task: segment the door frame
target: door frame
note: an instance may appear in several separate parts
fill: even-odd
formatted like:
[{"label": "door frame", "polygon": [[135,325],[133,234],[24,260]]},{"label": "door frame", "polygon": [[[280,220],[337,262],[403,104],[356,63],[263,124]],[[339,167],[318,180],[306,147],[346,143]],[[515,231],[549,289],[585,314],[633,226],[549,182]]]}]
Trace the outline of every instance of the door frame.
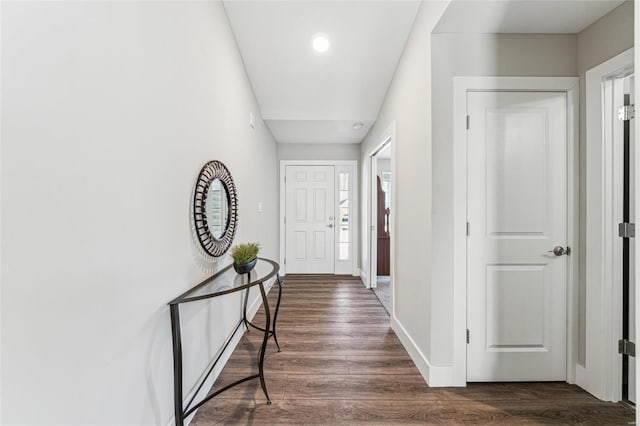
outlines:
[{"label": "door frame", "polygon": [[[368,158],[370,166],[369,170],[370,174],[369,199],[368,207],[369,211],[369,242],[368,246],[369,260],[369,277],[368,288],[377,288],[377,221],[378,217],[377,212],[377,170],[377,154],[384,150],[387,146],[391,147],[393,157],[393,148],[391,145],[391,135],[375,148],[372,153]],[[391,165],[392,181],[391,180],[392,190],[393,197],[393,163]],[[392,221],[390,216],[389,223],[389,233],[391,236],[391,225]],[[393,203],[390,199],[390,208],[393,207]],[[390,248],[390,263],[391,259],[391,246]],[[391,265],[390,267],[390,275],[391,273]],[[391,163],[394,161],[391,158]]]},{"label": "door frame", "polygon": [[361,278],[366,288],[372,288],[372,283],[375,279],[375,274],[372,274],[373,270],[372,261],[372,232],[371,228],[375,220],[375,216],[372,217],[373,207],[371,202],[373,191],[376,189],[374,185],[376,181],[371,168],[371,158],[385,146],[391,143],[391,167],[392,179],[391,183],[392,191],[390,205],[391,213],[389,222],[390,244],[390,287],[392,303],[392,308],[391,317],[394,318],[395,308],[394,286],[395,276],[395,213],[397,188],[395,174],[396,168],[395,159],[396,155],[395,148],[395,121],[392,121],[379,138],[379,142],[365,152],[363,168],[362,194],[363,215],[362,238],[362,257]]},{"label": "door frame", "polygon": [[454,167],[453,174],[454,184],[453,245],[453,348],[454,354],[451,386],[467,386],[467,345],[466,341],[467,317],[467,128],[467,91],[528,91],[565,92],[567,98],[567,245],[575,250],[573,255],[569,257],[567,276],[567,341],[566,360],[567,382],[574,383],[578,344],[578,305],[579,297],[577,281],[578,265],[578,219],[578,143],[579,79],[575,77],[454,77]]},{"label": "door frame", "polygon": [[372,289],[377,287],[377,200],[377,162],[376,153],[381,151],[386,145],[385,141],[376,152],[368,157],[370,175],[368,193],[368,220],[369,224],[368,229],[368,271],[367,275],[369,278],[367,283],[367,287]]},{"label": "door frame", "polygon": [[617,341],[622,335],[622,289],[621,270],[615,266],[622,264],[622,252],[617,233],[617,224],[621,218],[622,187],[614,185],[617,179],[621,179],[622,171],[617,153],[620,148],[615,144],[617,132],[612,124],[614,118],[613,92],[608,93],[603,84],[605,80],[619,78],[634,72],[634,49],[632,48],[587,71],[585,75],[586,103],[586,165],[588,173],[586,177],[586,253],[585,302],[586,308],[584,366],[576,365],[576,383],[603,401],[621,401],[622,371],[620,356],[617,352]]},{"label": "door frame", "polygon": [[[286,226],[285,222],[286,204],[286,192],[285,175],[287,166],[333,166],[336,179],[334,182],[334,217],[338,218],[338,202],[339,193],[337,189],[339,184],[338,174],[341,170],[348,170],[351,174],[349,189],[351,193],[350,198],[351,209],[350,216],[351,220],[350,233],[350,274],[354,276],[359,276],[359,270],[357,266],[357,258],[359,251],[358,231],[359,229],[359,213],[358,206],[359,196],[357,160],[280,160],[279,180],[280,184],[279,195],[280,200],[279,209],[279,232],[280,248],[279,252],[280,268],[280,276],[286,276],[286,265],[285,261],[286,251]],[[334,276],[336,273],[339,253],[338,226],[334,227],[335,234],[334,245],[336,248],[334,255]]]}]

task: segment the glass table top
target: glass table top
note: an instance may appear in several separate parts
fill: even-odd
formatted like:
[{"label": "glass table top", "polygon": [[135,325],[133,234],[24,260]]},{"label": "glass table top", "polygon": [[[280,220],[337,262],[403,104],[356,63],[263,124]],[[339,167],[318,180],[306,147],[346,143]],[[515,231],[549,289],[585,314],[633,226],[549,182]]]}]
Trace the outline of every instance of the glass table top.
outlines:
[{"label": "glass table top", "polygon": [[187,291],[167,304],[172,305],[198,300],[215,297],[241,290],[261,283],[275,276],[279,269],[279,265],[275,262],[271,260],[259,257],[255,267],[249,274],[238,274],[233,267],[233,264],[228,266]]}]

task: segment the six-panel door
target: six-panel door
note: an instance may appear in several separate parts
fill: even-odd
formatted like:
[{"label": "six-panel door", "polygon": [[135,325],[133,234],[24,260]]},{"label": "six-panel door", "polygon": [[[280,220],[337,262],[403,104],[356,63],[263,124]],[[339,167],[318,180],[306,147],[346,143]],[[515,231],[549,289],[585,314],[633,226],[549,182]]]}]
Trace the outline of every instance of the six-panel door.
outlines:
[{"label": "six-panel door", "polygon": [[335,233],[335,201],[334,166],[286,166],[285,221],[286,246],[285,248],[287,273],[334,273]]}]

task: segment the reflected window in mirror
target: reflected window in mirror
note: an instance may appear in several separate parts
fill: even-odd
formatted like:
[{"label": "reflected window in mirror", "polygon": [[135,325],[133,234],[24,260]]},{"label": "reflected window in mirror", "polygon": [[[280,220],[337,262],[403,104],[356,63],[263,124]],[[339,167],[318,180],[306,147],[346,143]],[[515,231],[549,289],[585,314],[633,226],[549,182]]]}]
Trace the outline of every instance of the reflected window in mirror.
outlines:
[{"label": "reflected window in mirror", "polygon": [[193,204],[193,216],[196,234],[200,244],[207,254],[216,257],[222,256],[230,247],[234,239],[237,226],[238,210],[237,191],[233,180],[229,171],[224,164],[218,161],[210,161],[204,165],[199,174],[194,193]]},{"label": "reflected window in mirror", "polygon": [[229,203],[227,190],[223,182],[219,179],[214,179],[210,185],[205,206],[207,213],[209,229],[213,237],[218,241],[223,235],[227,228],[228,224]]}]

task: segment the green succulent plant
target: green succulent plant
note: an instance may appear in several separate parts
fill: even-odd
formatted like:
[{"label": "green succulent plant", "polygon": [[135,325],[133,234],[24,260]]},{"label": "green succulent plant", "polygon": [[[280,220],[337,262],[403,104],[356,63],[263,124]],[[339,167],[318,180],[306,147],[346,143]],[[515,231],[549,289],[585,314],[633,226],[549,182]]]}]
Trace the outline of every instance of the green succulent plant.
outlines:
[{"label": "green succulent plant", "polygon": [[259,243],[248,243],[240,244],[236,245],[231,248],[231,256],[236,264],[240,265],[248,263],[254,260],[259,252],[260,248]]}]

